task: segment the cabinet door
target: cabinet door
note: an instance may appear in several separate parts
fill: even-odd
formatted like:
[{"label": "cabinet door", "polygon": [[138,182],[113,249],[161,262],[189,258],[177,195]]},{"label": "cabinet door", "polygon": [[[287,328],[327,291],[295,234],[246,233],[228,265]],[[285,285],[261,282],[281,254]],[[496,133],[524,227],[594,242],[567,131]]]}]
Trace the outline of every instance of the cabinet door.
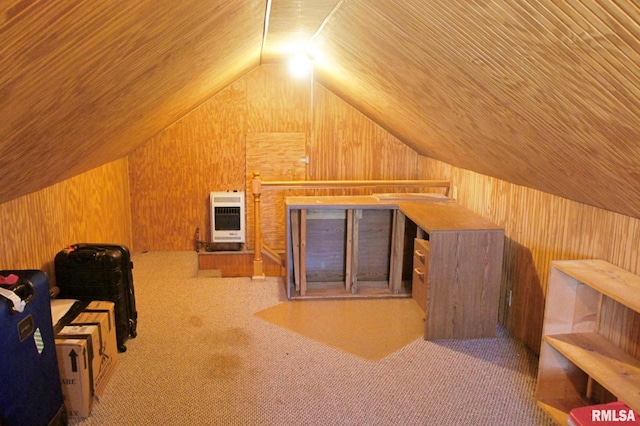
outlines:
[{"label": "cabinet door", "polygon": [[414,239],[414,246],[413,272],[412,289],[412,297],[418,304],[423,311],[426,312],[427,305],[427,301],[429,266],[430,244],[428,240],[420,239]]}]

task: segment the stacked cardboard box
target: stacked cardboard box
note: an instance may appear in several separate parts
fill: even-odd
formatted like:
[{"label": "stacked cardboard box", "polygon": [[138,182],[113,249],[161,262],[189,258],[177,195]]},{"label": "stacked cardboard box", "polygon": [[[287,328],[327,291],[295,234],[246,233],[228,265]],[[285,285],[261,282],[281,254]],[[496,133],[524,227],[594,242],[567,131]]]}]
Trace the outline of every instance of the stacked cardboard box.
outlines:
[{"label": "stacked cardboard box", "polygon": [[118,357],[114,313],[114,303],[105,301],[93,301],[81,312],[66,325],[59,329],[56,335],[56,348],[63,392],[69,417],[87,417],[90,413],[94,399],[101,396],[117,364]]}]

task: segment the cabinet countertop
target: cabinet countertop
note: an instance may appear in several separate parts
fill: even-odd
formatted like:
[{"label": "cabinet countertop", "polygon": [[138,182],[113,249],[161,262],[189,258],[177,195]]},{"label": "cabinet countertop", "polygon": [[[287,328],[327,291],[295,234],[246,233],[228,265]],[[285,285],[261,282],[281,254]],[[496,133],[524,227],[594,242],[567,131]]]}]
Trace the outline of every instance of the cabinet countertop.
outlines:
[{"label": "cabinet countertop", "polygon": [[303,196],[286,198],[286,205],[288,210],[295,209],[398,209],[421,228],[427,232],[444,231],[504,230],[504,227],[499,226],[487,220],[467,209],[438,194],[429,194],[424,199],[410,198],[406,200],[401,197],[401,193],[397,198],[376,196]]}]

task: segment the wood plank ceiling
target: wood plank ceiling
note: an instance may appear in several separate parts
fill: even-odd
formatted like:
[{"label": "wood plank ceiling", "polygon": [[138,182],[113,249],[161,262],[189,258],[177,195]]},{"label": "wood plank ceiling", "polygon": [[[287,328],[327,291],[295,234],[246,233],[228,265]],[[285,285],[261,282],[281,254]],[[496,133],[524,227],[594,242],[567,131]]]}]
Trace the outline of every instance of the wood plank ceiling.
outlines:
[{"label": "wood plank ceiling", "polygon": [[0,0],[0,158],[4,159],[0,176],[0,202],[23,195],[123,156],[259,63],[281,61],[297,42],[312,39],[316,79],[420,153],[454,165],[609,210],[640,218],[640,22],[640,7],[632,0],[540,0],[533,2],[517,0],[406,0],[401,2],[385,0],[155,0],[92,2],[88,1]]},{"label": "wood plank ceiling", "polygon": [[314,49],[327,55],[317,65],[316,78],[420,153],[460,167],[606,209],[640,217],[640,35],[638,3],[626,0],[607,1],[587,0],[550,1],[496,0],[492,1],[408,0],[401,2],[358,0],[348,0],[343,2],[314,42]]},{"label": "wood plank ceiling", "polygon": [[13,4],[6,0],[0,0],[0,41],[0,156],[3,164],[0,179],[0,202],[34,191],[124,156],[249,70],[259,65],[265,10],[265,0],[169,0],[103,1],[73,0],[53,1],[21,0]]}]

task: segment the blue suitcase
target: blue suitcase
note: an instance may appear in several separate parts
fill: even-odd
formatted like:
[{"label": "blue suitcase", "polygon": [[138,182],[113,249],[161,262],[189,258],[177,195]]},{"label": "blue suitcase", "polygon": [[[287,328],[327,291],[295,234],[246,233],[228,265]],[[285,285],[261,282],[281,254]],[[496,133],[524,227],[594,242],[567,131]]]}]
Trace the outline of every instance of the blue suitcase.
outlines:
[{"label": "blue suitcase", "polygon": [[51,312],[50,293],[48,277],[42,270],[0,270],[0,426],[45,425],[66,425],[68,421],[60,382]]}]

